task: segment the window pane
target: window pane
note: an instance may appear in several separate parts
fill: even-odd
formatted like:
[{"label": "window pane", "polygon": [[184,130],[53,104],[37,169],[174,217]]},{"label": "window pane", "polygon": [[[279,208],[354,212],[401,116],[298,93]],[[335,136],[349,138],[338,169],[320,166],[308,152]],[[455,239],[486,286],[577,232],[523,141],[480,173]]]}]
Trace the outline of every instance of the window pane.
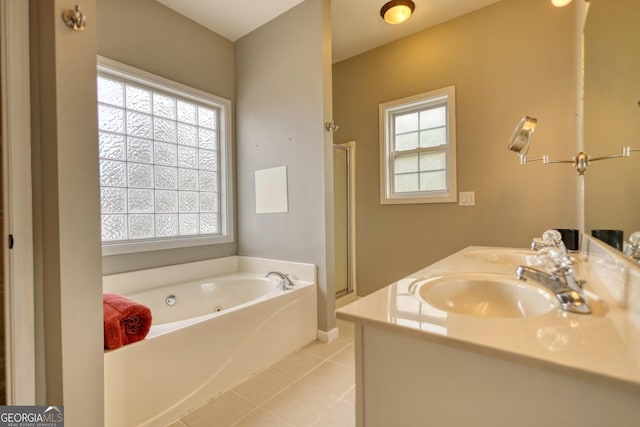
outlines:
[{"label": "window pane", "polygon": [[100,160],[100,186],[121,187],[126,187],[126,163],[122,162],[105,160]]},{"label": "window pane", "polygon": [[112,188],[106,187],[101,189],[101,212],[106,214],[117,213],[126,213],[126,190],[123,188]]},{"label": "window pane", "polygon": [[177,168],[158,166],[154,166],[155,187],[159,189],[177,189]]},{"label": "window pane", "polygon": [[153,190],[128,189],[128,209],[129,213],[154,213],[154,194]]},{"label": "window pane", "polygon": [[154,118],[154,139],[157,140],[174,143],[176,142],[176,122],[170,120],[158,118]]},{"label": "window pane", "polygon": [[155,208],[156,212],[167,213],[178,213],[178,192],[173,190],[157,190],[155,193]]},{"label": "window pane", "polygon": [[178,214],[160,214],[156,216],[156,237],[169,237],[178,236]]},{"label": "window pane", "polygon": [[154,216],[150,214],[136,214],[132,215],[129,215],[129,239],[133,239],[150,238],[154,237]]},{"label": "window pane", "polygon": [[127,226],[126,215],[102,215],[102,223],[101,232],[103,241],[112,241],[125,240],[127,237]]},{"label": "window pane", "polygon": [[190,169],[178,169],[178,186],[179,190],[198,190],[198,171]]},{"label": "window pane", "polygon": [[218,224],[217,218],[218,218],[217,214],[211,213],[204,213],[200,215],[200,233],[207,234],[213,234],[218,232],[217,224]]},{"label": "window pane", "polygon": [[152,120],[150,115],[127,111],[127,135],[134,136],[152,139],[152,128],[151,124]]},{"label": "window pane", "polygon": [[419,158],[418,154],[410,154],[412,155],[396,156],[394,164],[394,170],[396,174],[403,173],[414,172],[418,172],[419,168]]},{"label": "window pane", "polygon": [[98,77],[98,102],[123,107],[124,105],[124,86],[121,82],[103,77]]},{"label": "window pane", "polygon": [[128,186],[138,188],[153,188],[153,169],[152,165],[129,163],[128,166]]},{"label": "window pane", "polygon": [[154,158],[155,164],[159,165],[168,166],[177,166],[177,154],[178,146],[174,144],[165,143],[161,142],[155,142],[155,154]]},{"label": "window pane", "polygon": [[420,171],[424,172],[425,171],[441,170],[446,169],[446,153],[442,152],[433,152],[429,153],[420,153]]},{"label": "window pane", "polygon": [[175,99],[171,97],[161,94],[154,92],[153,95],[153,114],[162,117],[172,119],[176,119],[175,106]]},{"label": "window pane", "polygon": [[203,107],[198,107],[198,124],[203,127],[211,129],[216,129],[216,112],[211,109]]},{"label": "window pane", "polygon": [[132,162],[145,163],[153,163],[153,145],[151,141],[142,139],[134,138],[128,138],[127,145],[127,160]]},{"label": "window pane", "polygon": [[400,115],[395,115],[395,135],[399,134],[404,133],[416,131],[419,129],[419,113],[418,112],[406,114]]},{"label": "window pane", "polygon": [[201,171],[199,173],[199,191],[217,191],[217,172]]},{"label": "window pane", "polygon": [[416,172],[415,174],[411,174],[395,175],[395,192],[414,192],[419,191],[419,176]]},{"label": "window pane", "polygon": [[124,109],[116,108],[104,105],[99,105],[98,110],[98,126],[100,130],[118,133],[124,133]]},{"label": "window pane", "polygon": [[178,133],[178,143],[184,145],[192,146],[196,146],[197,142],[196,141],[196,127],[194,126],[178,123],[177,127]]},{"label": "window pane", "polygon": [[217,197],[217,193],[206,193],[202,192],[204,193],[200,193],[200,212],[217,212],[218,210],[217,205],[218,201]]},{"label": "window pane", "polygon": [[205,170],[211,170],[209,171],[217,170],[217,157],[215,151],[205,150],[199,150],[199,165],[200,169]]},{"label": "window pane", "polygon": [[212,149],[215,150],[216,148],[216,132],[212,130],[206,129],[199,129],[199,144],[200,148]]},{"label": "window pane", "polygon": [[428,172],[420,174],[420,191],[447,191],[446,180],[446,171],[440,171],[438,172]]},{"label": "window pane", "polygon": [[178,146],[178,166],[186,168],[192,168],[194,169],[198,167],[197,150],[198,149],[190,147],[182,146]]},{"label": "window pane", "polygon": [[125,160],[125,139],[124,135],[120,135],[103,132],[99,132],[99,157],[101,158],[117,160]]},{"label": "window pane", "polygon": [[409,150],[413,149],[418,148],[419,142],[419,132],[412,133],[400,135],[395,136],[395,150],[400,151]]},{"label": "window pane", "polygon": [[198,199],[198,193],[194,192],[181,191],[179,194],[179,212],[198,212],[198,206],[199,208]]},{"label": "window pane", "polygon": [[177,119],[182,122],[190,124],[196,124],[196,105],[179,100],[177,102]]},{"label": "window pane", "polygon": [[445,105],[440,107],[434,108],[426,110],[420,112],[420,129],[427,129],[446,126],[446,109]]},{"label": "window pane", "polygon": [[437,128],[420,132],[420,147],[434,147],[447,144],[446,133],[446,128],[445,127],[441,128]]},{"label": "window pane", "polygon": [[194,235],[198,233],[198,214],[179,214],[179,235]]},{"label": "window pane", "polygon": [[126,105],[127,109],[133,110],[144,113],[151,114],[151,91],[146,90],[138,87],[127,84],[126,87]]}]

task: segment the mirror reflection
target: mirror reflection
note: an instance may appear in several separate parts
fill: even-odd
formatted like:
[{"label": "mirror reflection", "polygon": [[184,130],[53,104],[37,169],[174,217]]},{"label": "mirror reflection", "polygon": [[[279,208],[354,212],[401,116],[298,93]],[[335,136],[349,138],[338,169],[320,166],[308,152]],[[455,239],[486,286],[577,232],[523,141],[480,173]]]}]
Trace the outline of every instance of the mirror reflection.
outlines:
[{"label": "mirror reflection", "polygon": [[[584,129],[585,151],[595,157],[618,152],[625,146],[640,148],[640,28],[637,21],[640,14],[640,0],[590,0],[588,15],[584,30]],[[600,162],[592,166],[585,175],[585,232],[598,234],[600,239],[619,249],[623,249],[624,242],[629,240],[633,233],[640,229],[640,153],[634,151],[630,157]]]}]

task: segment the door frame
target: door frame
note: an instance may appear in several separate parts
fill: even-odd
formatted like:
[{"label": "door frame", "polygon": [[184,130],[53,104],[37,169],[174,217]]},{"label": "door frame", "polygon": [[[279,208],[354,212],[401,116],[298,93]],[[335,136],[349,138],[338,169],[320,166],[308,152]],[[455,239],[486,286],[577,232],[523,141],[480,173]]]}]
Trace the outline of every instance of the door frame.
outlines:
[{"label": "door frame", "polygon": [[[21,0],[0,0],[0,49],[2,161],[2,213],[3,229],[2,234],[4,278],[6,393],[8,405],[35,405],[36,396],[34,278],[31,157],[31,125],[29,43],[29,2]],[[9,249],[10,236],[13,241],[13,248]]]},{"label": "door frame", "polygon": [[337,147],[344,147],[347,153],[348,169],[348,240],[348,273],[352,289],[349,293],[342,295],[336,299],[336,308],[339,308],[357,299],[356,248],[356,142],[352,140],[348,142],[333,145]]}]

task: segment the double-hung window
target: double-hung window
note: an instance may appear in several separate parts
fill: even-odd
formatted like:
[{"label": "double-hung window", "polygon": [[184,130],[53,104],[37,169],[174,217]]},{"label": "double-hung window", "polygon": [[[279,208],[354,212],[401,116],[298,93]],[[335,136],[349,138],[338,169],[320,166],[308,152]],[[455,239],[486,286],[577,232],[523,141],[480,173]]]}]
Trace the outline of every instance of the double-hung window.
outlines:
[{"label": "double-hung window", "polygon": [[446,88],[385,103],[379,105],[380,123],[380,136],[381,204],[388,204],[456,202],[455,113],[455,88],[451,86]]},{"label": "double-hung window", "polygon": [[229,242],[233,240],[232,231],[231,134],[231,103],[227,100],[104,58],[99,58],[97,79],[101,212],[103,254],[124,253]]}]

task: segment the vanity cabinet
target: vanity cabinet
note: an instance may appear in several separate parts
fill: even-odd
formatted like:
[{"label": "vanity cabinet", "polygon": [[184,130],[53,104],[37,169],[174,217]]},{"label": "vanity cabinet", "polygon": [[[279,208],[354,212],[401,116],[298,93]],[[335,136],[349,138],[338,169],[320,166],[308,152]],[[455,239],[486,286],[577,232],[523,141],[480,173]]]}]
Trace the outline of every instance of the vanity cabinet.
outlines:
[{"label": "vanity cabinet", "polygon": [[[459,314],[438,310],[416,297],[414,283],[418,280],[466,271],[487,272],[509,275],[516,269],[505,257],[488,258],[483,261],[471,260],[469,254],[479,248],[468,248],[338,310],[338,317],[355,323],[356,353],[356,425],[370,427],[409,426],[565,427],[569,426],[620,427],[640,425],[640,333],[625,309],[620,307],[591,271],[586,258],[576,266],[579,277],[588,280],[588,290],[599,298],[592,316],[564,312],[558,308],[545,314],[512,318],[490,318]],[[480,248],[491,253],[505,250],[500,248]]]}]

